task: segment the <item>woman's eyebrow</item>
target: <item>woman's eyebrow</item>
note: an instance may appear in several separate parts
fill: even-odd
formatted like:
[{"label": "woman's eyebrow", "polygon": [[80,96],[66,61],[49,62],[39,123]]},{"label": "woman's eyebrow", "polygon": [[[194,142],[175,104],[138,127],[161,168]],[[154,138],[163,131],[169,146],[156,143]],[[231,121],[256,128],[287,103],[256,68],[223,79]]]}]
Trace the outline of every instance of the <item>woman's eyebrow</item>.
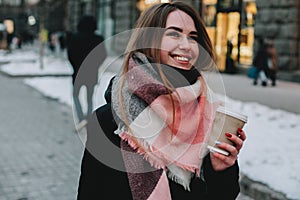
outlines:
[{"label": "woman's eyebrow", "polygon": [[[172,29],[182,33],[183,31],[181,28],[173,26],[169,26],[171,27],[167,27],[166,29]],[[198,35],[196,31],[192,31],[188,34],[194,35]]]}]

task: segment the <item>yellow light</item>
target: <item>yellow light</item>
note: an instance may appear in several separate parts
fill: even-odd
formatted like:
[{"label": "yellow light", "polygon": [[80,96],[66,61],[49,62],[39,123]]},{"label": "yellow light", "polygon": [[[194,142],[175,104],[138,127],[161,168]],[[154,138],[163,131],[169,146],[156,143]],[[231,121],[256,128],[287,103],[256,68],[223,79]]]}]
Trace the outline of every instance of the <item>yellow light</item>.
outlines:
[{"label": "yellow light", "polygon": [[140,0],[136,3],[136,7],[141,11],[143,11],[149,7],[154,4],[163,3],[168,3],[171,1],[169,0]]},{"label": "yellow light", "polygon": [[256,3],[252,2],[249,2],[246,6],[246,12],[248,13],[257,14],[257,12]]},{"label": "yellow light", "polygon": [[217,0],[204,0],[203,3],[206,4],[217,4]]},{"label": "yellow light", "polygon": [[145,0],[145,4],[152,4],[159,3],[158,0]]},{"label": "yellow light", "polygon": [[4,20],[3,23],[5,24],[6,28],[8,34],[12,34],[14,31],[14,22],[11,20]]}]

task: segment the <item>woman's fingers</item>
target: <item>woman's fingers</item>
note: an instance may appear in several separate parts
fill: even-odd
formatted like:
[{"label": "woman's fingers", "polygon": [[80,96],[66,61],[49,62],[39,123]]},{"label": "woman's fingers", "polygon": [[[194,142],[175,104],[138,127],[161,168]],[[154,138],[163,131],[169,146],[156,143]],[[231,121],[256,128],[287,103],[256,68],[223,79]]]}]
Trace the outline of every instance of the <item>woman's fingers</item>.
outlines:
[{"label": "woman's fingers", "polygon": [[228,139],[234,143],[234,145],[223,142],[216,141],[216,147],[217,147],[229,153],[228,155],[225,155],[216,151],[215,152],[212,148],[211,157],[214,169],[217,170],[223,170],[231,166],[235,163],[238,158],[238,155],[240,151],[243,146],[243,142],[246,140],[246,136],[245,132],[241,129],[237,129],[237,135],[231,134],[232,133],[227,133],[225,134]]}]

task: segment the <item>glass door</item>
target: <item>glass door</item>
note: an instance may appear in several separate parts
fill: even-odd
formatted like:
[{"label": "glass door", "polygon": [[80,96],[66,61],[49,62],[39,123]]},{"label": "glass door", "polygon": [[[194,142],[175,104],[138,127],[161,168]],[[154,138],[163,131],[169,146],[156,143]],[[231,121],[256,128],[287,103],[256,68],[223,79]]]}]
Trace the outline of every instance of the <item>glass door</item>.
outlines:
[{"label": "glass door", "polygon": [[243,65],[251,65],[253,56],[254,32],[255,16],[257,11],[256,6],[255,0],[203,0],[201,12],[209,35],[215,50],[217,61],[217,65],[220,71],[225,71],[225,65],[226,55],[230,44],[232,48],[232,51],[230,55],[233,60],[238,64]]},{"label": "glass door", "polygon": [[233,45],[232,46],[232,51],[231,56],[236,62],[238,55],[238,37],[239,31],[240,17],[240,13],[238,12],[230,12],[228,13],[219,13],[217,14],[216,35],[215,42],[216,42],[215,46],[215,50],[217,59],[217,65],[220,71],[224,71],[225,69],[225,64],[226,56],[229,44]]}]

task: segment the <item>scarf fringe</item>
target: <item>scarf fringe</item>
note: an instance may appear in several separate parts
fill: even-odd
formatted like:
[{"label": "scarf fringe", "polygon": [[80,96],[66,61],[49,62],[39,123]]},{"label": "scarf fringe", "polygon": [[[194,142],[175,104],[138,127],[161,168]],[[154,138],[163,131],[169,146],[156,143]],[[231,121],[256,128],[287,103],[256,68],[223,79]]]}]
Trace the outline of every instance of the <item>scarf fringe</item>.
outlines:
[{"label": "scarf fringe", "polygon": [[[132,136],[130,136],[125,132],[124,132],[120,134],[121,139],[122,139],[128,143],[138,154],[143,156],[143,158],[147,160],[151,165],[151,166],[156,168],[159,169],[165,169],[166,163],[159,163],[155,157],[152,156],[147,153],[148,152],[153,152],[157,149],[155,149],[144,140],[140,140],[137,142],[143,143],[143,145],[137,144],[135,140],[132,139]],[[187,171],[189,171],[197,174],[198,176],[200,172],[199,166],[190,166],[184,165],[178,162],[174,161],[169,161],[172,160],[164,155],[165,154],[159,153],[158,151],[154,153],[158,154],[157,155],[157,157],[163,158],[168,162],[173,163],[177,166]]]},{"label": "scarf fringe", "polygon": [[169,178],[173,181],[183,186],[185,190],[189,191],[189,192],[191,191],[189,186],[190,182],[184,181],[184,179],[179,178],[179,177],[170,171],[169,171],[167,175],[168,175],[168,179]]}]

